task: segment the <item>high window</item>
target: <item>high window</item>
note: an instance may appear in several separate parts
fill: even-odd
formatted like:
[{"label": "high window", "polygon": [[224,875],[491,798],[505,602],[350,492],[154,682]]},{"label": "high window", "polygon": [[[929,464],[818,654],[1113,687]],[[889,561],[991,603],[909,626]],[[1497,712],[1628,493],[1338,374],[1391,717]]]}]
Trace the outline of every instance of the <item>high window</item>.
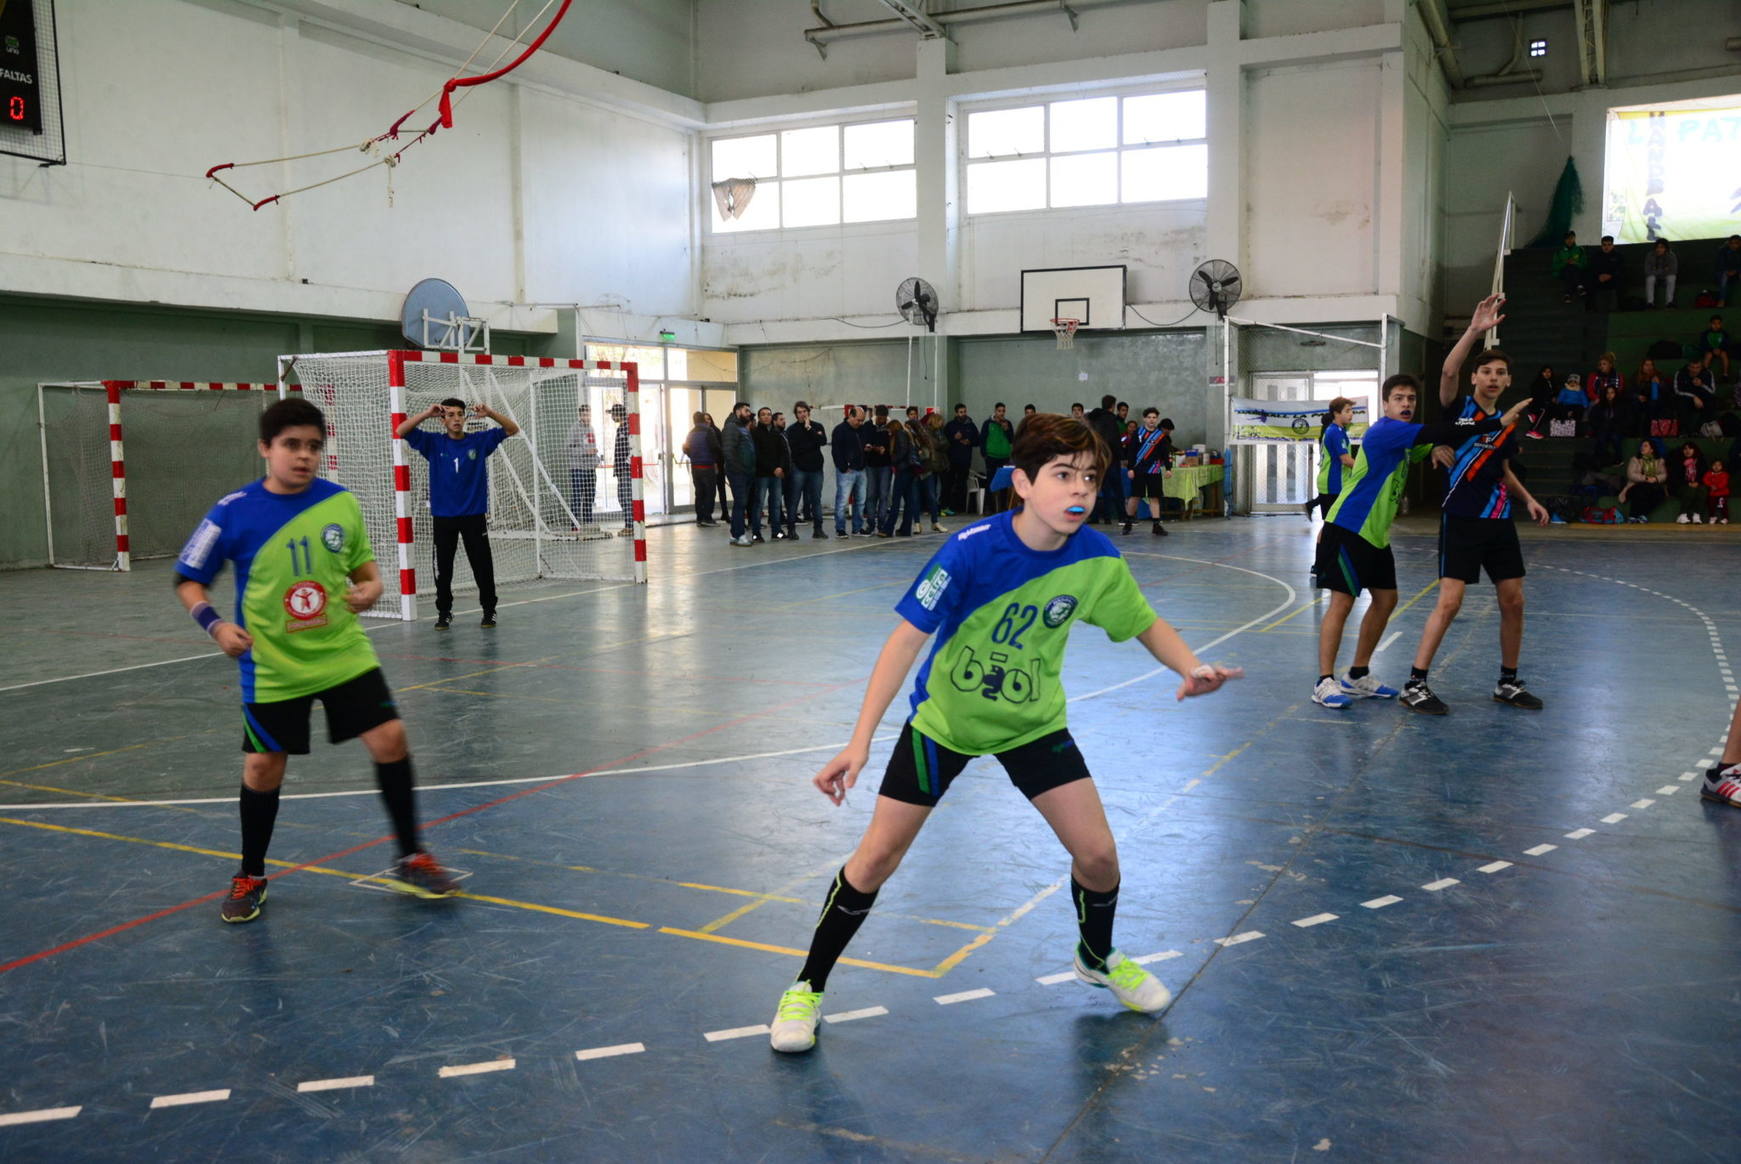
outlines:
[{"label": "high window", "polygon": [[914,165],[914,122],[911,118],[795,129],[751,136],[715,139],[711,143],[711,182],[750,178],[757,180],[741,218],[726,218],[715,198],[711,210],[712,230],[723,233],[907,219],[916,217],[916,185]]},{"label": "high window", "polygon": [[1203,89],[1137,95],[1093,97],[968,113],[966,140],[966,207],[969,214],[1199,199],[1207,194],[1206,101]]}]

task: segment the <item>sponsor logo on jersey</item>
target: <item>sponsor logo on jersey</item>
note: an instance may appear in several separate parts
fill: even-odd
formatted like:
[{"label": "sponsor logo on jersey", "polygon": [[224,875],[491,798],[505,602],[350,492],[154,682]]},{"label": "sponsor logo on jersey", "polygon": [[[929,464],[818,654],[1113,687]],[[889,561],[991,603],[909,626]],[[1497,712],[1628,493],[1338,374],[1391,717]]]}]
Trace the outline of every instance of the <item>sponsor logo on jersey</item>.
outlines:
[{"label": "sponsor logo on jersey", "polygon": [[292,619],[286,626],[287,631],[292,632],[310,629],[327,625],[328,596],[326,590],[317,580],[303,580],[295,583],[284,592],[283,606]]},{"label": "sponsor logo on jersey", "polygon": [[321,538],[323,545],[330,551],[336,554],[341,552],[344,547],[344,529],[337,523],[330,523],[323,528]]},{"label": "sponsor logo on jersey", "polygon": [[951,580],[951,576],[942,566],[933,566],[916,588],[915,597],[926,610],[933,610]]},{"label": "sponsor logo on jersey", "polygon": [[477,449],[467,449],[467,456],[468,460],[476,460],[477,456]]},{"label": "sponsor logo on jersey", "polygon": [[992,528],[990,522],[982,522],[967,529],[954,536],[956,541],[964,541],[971,537],[984,532]]},{"label": "sponsor logo on jersey", "polygon": [[1074,595],[1057,595],[1049,600],[1043,610],[1042,619],[1046,627],[1055,629],[1068,621],[1078,604],[1078,600]]},{"label": "sponsor logo on jersey", "polygon": [[206,518],[196,530],[184,548],[180,559],[182,563],[197,569],[204,568],[212,550],[223,533],[221,527]]}]

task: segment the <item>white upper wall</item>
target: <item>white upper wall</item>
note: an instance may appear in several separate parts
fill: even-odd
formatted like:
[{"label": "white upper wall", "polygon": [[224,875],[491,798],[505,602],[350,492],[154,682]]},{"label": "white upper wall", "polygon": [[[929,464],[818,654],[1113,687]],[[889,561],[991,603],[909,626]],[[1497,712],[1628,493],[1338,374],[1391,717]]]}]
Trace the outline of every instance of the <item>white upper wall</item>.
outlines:
[{"label": "white upper wall", "polygon": [[[549,315],[513,306],[533,302],[594,303],[606,298],[650,316],[694,314],[692,128],[702,114],[697,104],[559,57],[535,57],[514,79],[463,90],[454,124],[413,147],[392,174],[392,202],[385,167],[255,210],[202,176],[210,165],[345,146],[384,131],[398,116],[438,91],[483,34],[390,0],[287,0],[273,5],[191,0],[59,0],[59,50],[69,165],[44,169],[24,159],[0,157],[0,193],[7,230],[0,237],[0,288],[16,292],[370,319],[395,319],[405,290],[433,274],[455,283],[477,312],[499,327],[553,326]],[[223,172],[227,180],[256,199],[367,164],[350,148],[329,157]],[[433,106],[406,122],[408,130],[435,120]],[[481,59],[493,59],[507,42],[496,42]]]}]

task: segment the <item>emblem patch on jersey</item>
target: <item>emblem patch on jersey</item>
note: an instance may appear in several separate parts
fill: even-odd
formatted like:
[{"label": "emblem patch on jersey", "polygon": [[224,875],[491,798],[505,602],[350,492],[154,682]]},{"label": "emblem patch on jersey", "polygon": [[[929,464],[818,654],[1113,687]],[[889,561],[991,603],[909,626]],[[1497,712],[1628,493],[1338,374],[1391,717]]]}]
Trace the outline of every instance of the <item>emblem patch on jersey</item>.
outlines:
[{"label": "emblem patch on jersey", "polygon": [[305,580],[294,583],[284,594],[283,604],[292,621],[287,626],[288,631],[293,632],[325,626],[327,622],[328,595],[325,589],[318,581]]},{"label": "emblem patch on jersey", "polygon": [[1078,599],[1072,595],[1058,595],[1049,600],[1043,610],[1042,619],[1046,627],[1055,629],[1068,621],[1078,604]]},{"label": "emblem patch on jersey", "polygon": [[342,552],[344,545],[344,530],[338,523],[332,523],[325,526],[322,531],[321,538],[323,545],[330,551],[336,554]]},{"label": "emblem patch on jersey", "polygon": [[942,566],[934,566],[916,588],[915,597],[926,610],[933,610],[951,580],[951,576]]},{"label": "emblem patch on jersey", "polygon": [[210,554],[222,534],[222,528],[207,519],[202,521],[184,548],[180,559],[184,564],[197,569],[203,569]]},{"label": "emblem patch on jersey", "polygon": [[476,460],[477,456],[477,452],[476,449],[468,449],[467,454],[468,460]]}]

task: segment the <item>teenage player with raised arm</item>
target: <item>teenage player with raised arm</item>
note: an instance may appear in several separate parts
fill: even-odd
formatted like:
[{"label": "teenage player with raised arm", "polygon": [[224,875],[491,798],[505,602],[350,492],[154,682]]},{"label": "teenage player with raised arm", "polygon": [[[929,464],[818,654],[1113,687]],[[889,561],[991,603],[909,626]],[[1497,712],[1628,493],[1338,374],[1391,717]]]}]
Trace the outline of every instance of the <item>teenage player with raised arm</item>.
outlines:
[{"label": "teenage player with raised arm", "polygon": [[830,972],[953,779],[976,755],[995,754],[1013,782],[1045,819],[1071,856],[1071,889],[1079,930],[1073,966],[1080,981],[1110,990],[1126,1008],[1151,1013],[1165,1008],[1172,996],[1153,975],[1114,949],[1111,935],[1120,877],[1115,842],[1089,771],[1067,727],[1060,668],[1071,625],[1079,619],[1101,627],[1115,642],[1137,637],[1155,658],[1184,677],[1178,698],[1211,693],[1240,671],[1201,663],[1170,625],[1156,616],[1111,540],[1084,527],[1110,454],[1084,422],[1044,413],[1028,420],[1011,451],[1017,508],[971,525],[945,541],[894,609],[901,617],[873,668],[851,742],[813,777],[815,786],[838,806],[866,763],[873,734],[930,636],[937,637],[912,689],[911,714],[893,751],[867,832],[831,884],[799,978],[780,996],[770,1040],[775,1051],[802,1052],[814,1046],[822,998]]},{"label": "teenage player with raised arm", "polygon": [[[308,754],[313,699],[322,700],[332,743],[360,737],[369,752],[401,853],[391,887],[425,898],[452,896],[458,889],[446,871],[421,846],[415,813],[412,766],[404,727],[358,615],[378,601],[383,589],[355,495],[316,476],[326,430],[323,414],[312,403],[294,398],[277,402],[261,413],[259,448],[266,464],[266,476],[220,499],[193,533],[177,562],[176,591],[194,621],[240,664],[244,765],[239,800],[243,860],[219,913],[224,922],[243,923],[259,918],[267,895],[266,860],[289,754]],[[208,589],[227,562],[234,567],[237,595],[234,616],[226,620],[210,603]]]}]

